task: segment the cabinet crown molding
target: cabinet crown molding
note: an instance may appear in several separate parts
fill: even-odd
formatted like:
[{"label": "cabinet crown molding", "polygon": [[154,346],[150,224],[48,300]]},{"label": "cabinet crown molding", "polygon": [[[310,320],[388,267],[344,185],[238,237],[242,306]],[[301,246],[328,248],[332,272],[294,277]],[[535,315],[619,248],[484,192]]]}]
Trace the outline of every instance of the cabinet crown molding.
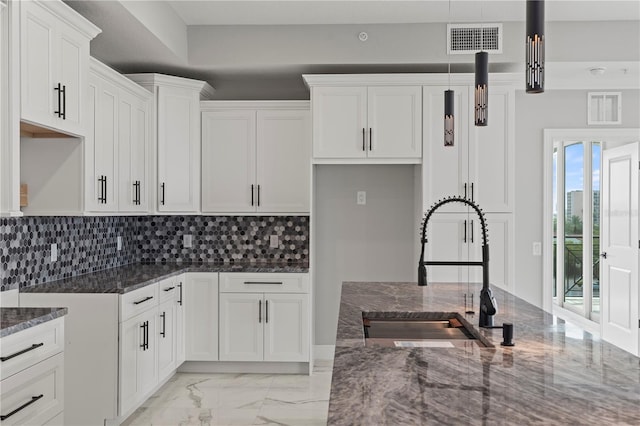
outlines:
[{"label": "cabinet crown molding", "polygon": [[68,25],[75,29],[91,40],[103,31],[70,7],[60,0],[55,1],[47,0],[28,0],[37,4],[51,12]]},{"label": "cabinet crown molding", "polygon": [[[437,85],[447,85],[449,82],[449,75],[445,73],[395,73],[391,74],[306,74],[302,76],[305,83],[309,88],[319,86],[397,86],[416,85],[420,86]],[[490,83],[519,84],[523,79],[521,73],[491,73],[489,76]],[[450,75],[451,84],[473,84],[474,80],[474,73],[458,73]]]},{"label": "cabinet crown molding", "polygon": [[144,87],[147,87],[150,91],[153,86],[170,86],[184,89],[199,90],[201,100],[210,99],[216,90],[206,82],[197,80],[155,73],[138,73],[136,74],[125,74],[125,76]]},{"label": "cabinet crown molding", "polygon": [[107,65],[92,57],[90,57],[90,72],[94,73],[102,78],[107,80],[121,88],[130,92],[136,96],[145,99],[149,99],[154,95],[143,87],[130,79],[126,78],[126,77]]},{"label": "cabinet crown molding", "polygon": [[310,101],[200,101],[201,112],[221,110],[253,110],[257,109],[274,110],[310,110]]}]

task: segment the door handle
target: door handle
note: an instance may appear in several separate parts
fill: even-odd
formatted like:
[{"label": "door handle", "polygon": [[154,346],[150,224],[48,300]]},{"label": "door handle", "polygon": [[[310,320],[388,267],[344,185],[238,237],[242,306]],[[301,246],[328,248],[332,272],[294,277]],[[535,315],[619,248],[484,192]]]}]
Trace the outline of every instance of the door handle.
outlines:
[{"label": "door handle", "polygon": [[372,151],[372,128],[369,128],[369,151]]},{"label": "door handle", "polygon": [[471,183],[470,187],[471,193],[471,201],[474,202],[474,183]]},{"label": "door handle", "polygon": [[164,181],[161,185],[161,205],[165,205],[165,184]]},{"label": "door handle", "polygon": [[166,313],[164,310],[163,313],[160,315],[162,319],[162,330],[160,333],[160,334],[164,339],[166,336]]},{"label": "door handle", "polygon": [[464,220],[464,233],[463,242],[466,243],[467,241],[467,220]]},{"label": "door handle", "polygon": [[462,198],[466,199],[467,197],[467,183],[464,183],[464,197]]},{"label": "door handle", "polygon": [[262,302],[263,301],[259,300],[259,323],[263,322],[262,321]]},{"label": "door handle", "polygon": [[54,90],[57,91],[58,102],[58,106],[56,111],[54,111],[54,115],[55,113],[59,118],[62,117],[62,99],[61,101],[62,92],[61,83],[58,83]]},{"label": "door handle", "polygon": [[252,184],[251,187],[251,206],[254,206],[254,184]]},{"label": "door handle", "polygon": [[474,243],[474,220],[471,220],[470,223],[471,228],[470,231],[470,239],[471,243]]},{"label": "door handle", "polygon": [[269,311],[268,304],[268,300],[266,300],[265,303],[265,323],[268,323],[268,315]]},{"label": "door handle", "polygon": [[61,116],[63,120],[66,120],[66,87],[64,84],[62,87],[62,111]]},{"label": "door handle", "polygon": [[362,128],[362,150],[365,151],[366,151],[365,138],[366,140],[365,131],[366,133],[365,128]]},{"label": "door handle", "polygon": [[260,206],[260,186],[258,183],[257,188],[257,206]]},{"label": "door handle", "polygon": [[600,255],[603,259],[607,259],[607,254],[606,252],[602,252]]}]

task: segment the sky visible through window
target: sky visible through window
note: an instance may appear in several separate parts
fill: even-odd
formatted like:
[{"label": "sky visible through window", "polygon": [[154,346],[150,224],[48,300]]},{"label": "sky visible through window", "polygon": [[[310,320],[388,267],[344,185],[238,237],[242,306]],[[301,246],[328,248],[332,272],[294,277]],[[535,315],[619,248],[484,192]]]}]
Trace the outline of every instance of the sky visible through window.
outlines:
[{"label": "sky visible through window", "polygon": [[[584,152],[582,143],[576,143],[565,148],[565,194],[572,191],[584,189],[583,181],[584,177],[583,174]],[[600,190],[600,160],[601,154],[600,145],[594,144],[592,150],[592,188],[595,192]],[[553,169],[553,187],[556,188],[557,165],[557,158],[554,152]],[[557,215],[557,200],[555,196],[553,198],[553,212]]]}]

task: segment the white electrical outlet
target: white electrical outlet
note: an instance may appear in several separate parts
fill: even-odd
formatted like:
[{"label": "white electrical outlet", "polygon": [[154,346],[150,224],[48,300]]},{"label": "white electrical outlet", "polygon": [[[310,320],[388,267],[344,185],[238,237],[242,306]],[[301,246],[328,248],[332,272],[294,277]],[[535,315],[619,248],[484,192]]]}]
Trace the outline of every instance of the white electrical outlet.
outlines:
[{"label": "white electrical outlet", "polygon": [[271,235],[270,238],[270,248],[278,248],[279,246],[279,242],[278,235]]},{"label": "white electrical outlet", "polygon": [[360,205],[366,205],[366,191],[358,191],[357,194],[357,204]]},{"label": "white electrical outlet", "polygon": [[192,246],[192,235],[190,234],[184,234],[183,237],[183,247],[186,248],[191,248]]},{"label": "white electrical outlet", "polygon": [[118,251],[122,250],[122,238],[121,236],[117,236],[117,249]]},{"label": "white electrical outlet", "polygon": [[51,262],[53,262],[57,261],[58,256],[57,245],[56,243],[52,243],[51,246]]},{"label": "white electrical outlet", "polygon": [[541,242],[533,242],[532,249],[533,255],[536,256],[540,256],[542,255],[542,251]]}]

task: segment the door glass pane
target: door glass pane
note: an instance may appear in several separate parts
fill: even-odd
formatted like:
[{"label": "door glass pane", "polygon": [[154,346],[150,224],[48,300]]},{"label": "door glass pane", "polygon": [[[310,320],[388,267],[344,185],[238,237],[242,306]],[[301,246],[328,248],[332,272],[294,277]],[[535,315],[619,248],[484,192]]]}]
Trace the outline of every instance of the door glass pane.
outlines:
[{"label": "door glass pane", "polygon": [[552,263],[553,261],[552,272],[552,295],[554,304],[558,302],[557,291],[557,228],[558,224],[557,222],[558,218],[557,187],[557,163],[558,151],[557,147],[554,147],[552,161],[552,195],[553,217],[553,231],[552,229],[553,246]]},{"label": "door glass pane", "polygon": [[592,201],[593,226],[592,233],[593,244],[592,257],[593,278],[592,307],[592,312],[596,313],[600,312],[600,257],[599,255],[600,251],[600,197],[600,168],[601,148],[600,143],[595,142],[591,144],[592,150]]},{"label": "door glass pane", "polygon": [[564,306],[580,311],[584,309],[583,290],[584,279],[582,271],[583,267],[582,263],[583,231],[582,227],[583,217],[583,191],[584,185],[583,181],[584,169],[584,148],[581,142],[565,146],[564,177],[565,182],[564,189],[565,212],[564,217],[564,278]]}]

